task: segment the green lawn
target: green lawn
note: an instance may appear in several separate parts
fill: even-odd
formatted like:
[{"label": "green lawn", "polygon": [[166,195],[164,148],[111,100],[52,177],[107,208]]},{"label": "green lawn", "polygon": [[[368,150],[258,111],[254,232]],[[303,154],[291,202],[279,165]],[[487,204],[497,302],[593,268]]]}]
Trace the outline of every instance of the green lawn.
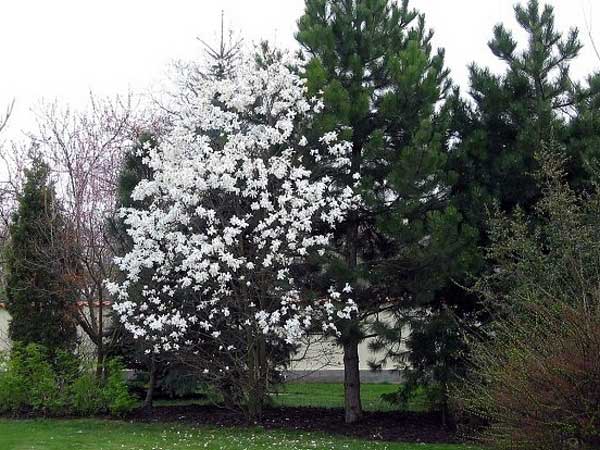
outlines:
[{"label": "green lawn", "polygon": [[376,450],[465,450],[474,447],[455,445],[438,445],[379,443],[368,442],[304,432],[290,432],[266,430],[259,428],[213,428],[205,427],[193,428],[189,426],[165,424],[137,424],[115,421],[89,420],[34,420],[20,421],[0,420],[0,449],[5,450],[175,450],[180,449],[217,450],[258,450],[263,449],[310,450]]},{"label": "green lawn", "polygon": [[[344,408],[344,385],[340,383],[288,383],[279,387],[271,395],[274,406],[280,406],[328,408]],[[398,391],[398,385],[382,383],[376,384],[362,383],[360,391],[364,411],[395,411],[401,408],[397,405],[393,405],[381,399],[381,394],[389,394]],[[162,406],[187,405],[191,404],[200,405],[212,404],[210,400],[157,400],[155,405]],[[407,410],[412,411],[426,411],[430,408],[424,393],[409,402]],[[217,399],[218,395],[212,394],[209,398]]]},{"label": "green lawn", "polygon": [[[271,397],[275,406],[303,407],[344,408],[344,388],[342,383],[305,383],[293,382],[278,387],[276,392],[273,392]],[[361,388],[361,394],[363,409],[367,411],[389,411],[398,410],[400,406],[391,404],[381,399],[382,394],[395,393],[398,389],[398,385],[390,384],[374,384],[362,383]],[[411,411],[424,411],[428,409],[428,403],[425,395],[421,394],[409,402],[407,409]],[[211,404],[210,400],[160,400],[155,403],[159,406],[165,406],[195,404]],[[214,394],[208,398],[218,398]]]},{"label": "green lawn", "polygon": [[[330,408],[337,407],[343,407],[344,403],[344,388],[342,383],[290,383],[281,387],[280,392],[273,395],[274,404],[282,406],[301,406],[326,407]],[[363,408],[368,411],[388,411],[398,409],[398,406],[386,402],[381,399],[381,394],[395,393],[398,389],[398,385],[390,384],[361,384],[361,396]],[[408,406],[408,410],[421,411],[427,408],[427,403],[425,398],[422,396],[412,401]]]}]

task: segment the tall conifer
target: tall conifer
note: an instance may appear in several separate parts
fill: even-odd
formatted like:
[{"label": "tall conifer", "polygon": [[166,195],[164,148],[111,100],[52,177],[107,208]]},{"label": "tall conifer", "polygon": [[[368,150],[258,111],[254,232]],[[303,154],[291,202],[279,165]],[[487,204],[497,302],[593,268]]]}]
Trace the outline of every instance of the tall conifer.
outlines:
[{"label": "tall conifer", "polygon": [[456,225],[460,220],[456,210],[446,207],[448,180],[446,176],[447,131],[448,111],[442,104],[450,84],[442,51],[432,52],[432,32],[426,28],[424,16],[409,8],[406,0],[399,4],[386,0],[307,0],[304,14],[299,21],[297,38],[307,59],[307,83],[311,93],[323,92],[325,109],[312,127],[319,132],[341,128],[352,145],[351,170],[347,175],[315,163],[315,173],[320,170],[340,179],[341,184],[352,184],[352,178],[361,175],[355,189],[363,195],[364,205],[348,219],[337,241],[337,248],[330,255],[329,275],[351,280],[355,289],[353,296],[359,305],[360,315],[356,320],[346,324],[341,340],[344,349],[346,422],[355,422],[361,415],[358,343],[368,335],[378,336],[378,327],[364,327],[370,322],[377,325],[376,315],[383,310],[394,311],[400,306],[408,306],[432,297],[435,289],[445,281],[453,258],[446,245],[454,238],[461,239]]},{"label": "tall conifer", "polygon": [[6,271],[5,276],[7,308],[11,316],[9,335],[12,341],[26,345],[32,343],[46,347],[52,356],[59,350],[73,350],[77,339],[76,326],[68,309],[77,307],[72,281],[65,277],[65,273],[74,273],[64,268],[75,262],[69,249],[68,228],[55,193],[54,187],[49,177],[49,168],[41,158],[36,156],[25,173],[24,185],[18,197],[18,205],[9,228],[9,242],[6,251]]}]

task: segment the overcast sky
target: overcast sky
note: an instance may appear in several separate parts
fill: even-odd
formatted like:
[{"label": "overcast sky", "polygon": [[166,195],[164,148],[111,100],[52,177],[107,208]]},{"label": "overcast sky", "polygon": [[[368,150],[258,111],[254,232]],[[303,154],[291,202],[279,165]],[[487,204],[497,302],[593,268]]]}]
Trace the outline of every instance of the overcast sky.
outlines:
[{"label": "overcast sky", "polygon": [[[0,6],[0,109],[16,98],[15,111],[10,128],[11,133],[31,126],[30,108],[42,97],[48,100],[58,99],[78,107],[84,105],[90,90],[103,95],[147,91],[163,77],[168,63],[177,58],[195,58],[202,53],[196,37],[215,42],[221,10],[225,11],[226,25],[249,41],[268,39],[283,47],[293,48],[296,23],[304,8],[304,0],[2,0]],[[453,78],[463,86],[467,86],[466,66],[474,61],[497,69],[501,68],[487,47],[494,23],[503,22],[515,29],[512,0],[412,0],[411,5],[426,13],[427,24],[436,31],[435,45],[446,47],[448,65],[451,69]],[[587,33],[589,27],[600,46],[600,2],[596,0],[550,0],[556,10],[559,29],[565,30],[570,26],[578,26],[586,47],[574,67],[574,75],[578,78],[600,68],[600,64],[592,49]]]}]

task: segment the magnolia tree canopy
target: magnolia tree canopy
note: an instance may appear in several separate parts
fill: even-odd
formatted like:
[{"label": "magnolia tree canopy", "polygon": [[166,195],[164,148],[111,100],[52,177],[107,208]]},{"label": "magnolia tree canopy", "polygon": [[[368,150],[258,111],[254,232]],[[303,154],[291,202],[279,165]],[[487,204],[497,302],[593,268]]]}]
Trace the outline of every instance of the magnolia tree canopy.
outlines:
[{"label": "magnolia tree canopy", "polygon": [[[197,355],[205,374],[239,371],[238,377],[252,365],[245,356],[256,342],[262,342],[263,350],[296,343],[309,329],[337,333],[335,321],[348,318],[356,308],[350,298],[351,286],[331,286],[328,298],[314,298],[293,279],[294,269],[312,256],[326,252],[332,231],[358,200],[351,186],[338,186],[327,176],[316,178],[305,166],[302,158],[327,159],[334,170],[349,171],[349,143],[338,139],[336,132],[325,134],[316,142],[310,144],[301,132],[323,105],[318,99],[308,99],[303,79],[292,69],[294,62],[285,58],[259,65],[252,55],[240,59],[226,79],[200,81],[174,99],[172,128],[154,148],[145,148],[147,162],[154,178],[141,181],[134,191],[133,198],[150,206],[146,209],[123,208],[122,213],[134,243],[132,250],[117,261],[124,277],[122,282],[108,284],[116,299],[115,308],[126,328],[137,338],[147,340],[155,352],[176,352]],[[128,290],[142,284],[142,301],[128,298]]]}]

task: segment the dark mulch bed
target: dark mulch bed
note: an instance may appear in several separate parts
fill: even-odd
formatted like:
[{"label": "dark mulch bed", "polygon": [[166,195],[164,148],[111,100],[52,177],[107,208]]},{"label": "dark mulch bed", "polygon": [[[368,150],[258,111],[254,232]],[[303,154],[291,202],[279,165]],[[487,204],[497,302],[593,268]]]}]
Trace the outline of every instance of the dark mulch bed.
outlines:
[{"label": "dark mulch bed", "polygon": [[[396,412],[366,412],[364,419],[357,424],[345,424],[343,418],[343,410],[322,408],[298,408],[287,407],[283,408],[271,408],[265,411],[262,419],[258,424],[266,428],[280,428],[292,430],[315,431],[372,440],[433,443],[449,443],[458,441],[455,435],[442,427],[440,416],[434,413]],[[151,422],[182,422],[196,425],[230,426],[248,426],[257,424],[249,424],[242,415],[214,406],[187,405],[183,406],[164,406],[156,407],[149,413],[139,409],[128,418],[134,421]]]}]

